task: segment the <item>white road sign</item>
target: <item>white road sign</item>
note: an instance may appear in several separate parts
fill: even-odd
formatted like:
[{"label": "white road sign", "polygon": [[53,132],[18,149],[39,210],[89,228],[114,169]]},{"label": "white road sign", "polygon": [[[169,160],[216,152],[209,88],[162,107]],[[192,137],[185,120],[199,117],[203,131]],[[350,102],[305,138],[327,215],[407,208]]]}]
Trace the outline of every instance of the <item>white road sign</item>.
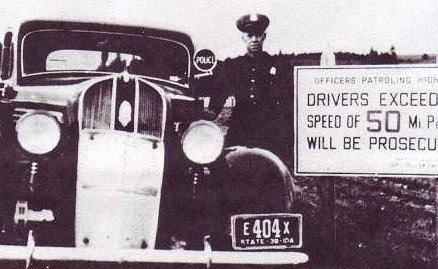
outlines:
[{"label": "white road sign", "polygon": [[338,175],[403,176],[438,176],[438,66],[342,66],[326,68],[322,67],[295,67],[295,175]]}]

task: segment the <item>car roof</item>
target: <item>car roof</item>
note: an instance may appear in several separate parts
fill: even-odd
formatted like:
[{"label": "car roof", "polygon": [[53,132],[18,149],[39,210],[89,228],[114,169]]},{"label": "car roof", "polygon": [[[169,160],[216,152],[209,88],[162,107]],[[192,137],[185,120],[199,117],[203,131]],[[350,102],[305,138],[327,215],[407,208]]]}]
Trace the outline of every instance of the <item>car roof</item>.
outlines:
[{"label": "car roof", "polygon": [[182,32],[164,29],[141,26],[132,26],[116,24],[111,24],[96,22],[73,21],[51,20],[30,20],[21,24],[20,29],[20,35],[24,35],[26,33],[37,30],[46,29],[80,30],[111,32],[141,35],[151,36],[169,39],[179,42],[186,46],[192,56],[195,48],[194,47],[191,38],[186,34]]}]

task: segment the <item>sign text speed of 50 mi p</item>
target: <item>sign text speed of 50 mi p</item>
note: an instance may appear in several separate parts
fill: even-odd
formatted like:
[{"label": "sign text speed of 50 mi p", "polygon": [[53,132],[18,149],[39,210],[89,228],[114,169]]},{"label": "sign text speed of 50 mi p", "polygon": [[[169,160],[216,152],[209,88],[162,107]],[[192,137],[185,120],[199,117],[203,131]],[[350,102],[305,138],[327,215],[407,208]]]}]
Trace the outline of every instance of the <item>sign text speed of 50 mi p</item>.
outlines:
[{"label": "sign text speed of 50 mi p", "polygon": [[411,175],[434,176],[438,175],[438,66],[343,66],[330,68],[314,67],[295,67],[295,173],[301,175],[377,175],[398,176]]}]

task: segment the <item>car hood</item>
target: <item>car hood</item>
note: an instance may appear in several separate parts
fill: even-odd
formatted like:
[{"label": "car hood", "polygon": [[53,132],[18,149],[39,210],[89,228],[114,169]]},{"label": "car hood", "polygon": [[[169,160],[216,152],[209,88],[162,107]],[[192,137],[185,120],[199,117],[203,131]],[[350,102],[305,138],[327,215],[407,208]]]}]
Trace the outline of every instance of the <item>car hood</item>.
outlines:
[{"label": "car hood", "polygon": [[[50,110],[54,109],[67,111],[68,122],[71,122],[77,120],[77,105],[81,93],[93,85],[102,81],[115,78],[121,79],[120,75],[111,75],[107,76],[94,78],[73,84],[63,85],[26,86],[18,86],[14,89],[18,92],[13,101],[18,107],[44,109]],[[163,84],[151,81],[141,77],[138,77],[140,80],[145,81],[158,87],[165,93],[165,98],[169,101],[172,99],[177,99],[189,101],[193,100],[193,98],[185,96],[180,90]],[[135,76],[130,76],[130,78],[138,78]]]},{"label": "car hood", "polygon": [[52,110],[66,113],[66,122],[71,123],[77,120],[77,105],[81,93],[93,84],[103,79],[102,77],[98,79],[91,79],[78,83],[66,85],[54,85],[32,86],[18,86],[14,87],[17,93],[16,97],[11,100],[15,103],[15,107],[25,109]]},{"label": "car hood", "polygon": [[86,89],[88,86],[80,84],[65,86],[29,86],[21,87],[17,88],[17,95],[14,100],[15,102],[32,103],[44,104],[58,106],[66,106],[75,102],[78,98],[82,91]]}]

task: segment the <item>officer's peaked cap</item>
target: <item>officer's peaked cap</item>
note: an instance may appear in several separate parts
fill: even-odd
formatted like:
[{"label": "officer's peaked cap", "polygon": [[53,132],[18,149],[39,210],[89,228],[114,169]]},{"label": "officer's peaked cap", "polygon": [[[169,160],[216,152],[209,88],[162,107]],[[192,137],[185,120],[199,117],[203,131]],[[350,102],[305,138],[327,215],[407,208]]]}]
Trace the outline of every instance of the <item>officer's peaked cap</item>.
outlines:
[{"label": "officer's peaked cap", "polygon": [[236,25],[239,30],[246,33],[259,34],[263,33],[265,31],[269,24],[269,19],[267,16],[260,14],[249,14],[243,16],[237,20]]}]

